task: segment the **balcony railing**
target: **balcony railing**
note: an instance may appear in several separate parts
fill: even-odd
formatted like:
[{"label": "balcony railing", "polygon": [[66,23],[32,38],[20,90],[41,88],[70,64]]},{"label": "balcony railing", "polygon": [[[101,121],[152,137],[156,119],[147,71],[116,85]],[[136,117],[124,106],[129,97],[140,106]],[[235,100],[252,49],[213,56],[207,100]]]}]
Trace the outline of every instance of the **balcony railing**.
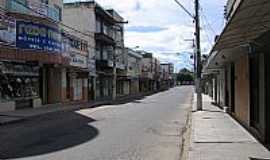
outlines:
[{"label": "balcony railing", "polygon": [[17,0],[6,0],[7,4],[6,6],[8,11],[11,12],[26,14],[36,16],[45,18],[49,18],[55,21],[60,21],[61,19],[61,15],[60,10],[55,7],[47,5],[48,4],[34,2],[28,1],[28,3],[24,4],[20,2]]}]

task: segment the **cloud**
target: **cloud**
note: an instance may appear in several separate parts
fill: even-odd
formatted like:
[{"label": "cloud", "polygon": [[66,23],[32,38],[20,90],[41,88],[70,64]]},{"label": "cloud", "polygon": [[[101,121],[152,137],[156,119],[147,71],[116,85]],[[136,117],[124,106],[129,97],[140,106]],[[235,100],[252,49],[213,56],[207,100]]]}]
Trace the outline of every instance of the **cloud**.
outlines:
[{"label": "cloud", "polygon": [[126,31],[131,32],[159,32],[163,30],[167,30],[167,28],[164,28],[156,26],[131,26],[127,28]]},{"label": "cloud", "polygon": [[[188,52],[193,52],[192,42],[184,40],[194,38],[194,27],[193,20],[172,0],[95,0],[106,8],[113,8],[121,14],[129,22],[126,26],[125,39],[125,45],[128,47],[140,46],[141,49],[155,53],[154,55],[164,62],[173,62],[179,71],[183,67],[192,67],[190,60],[190,56]],[[202,52],[205,54],[209,53],[214,40],[214,34],[209,28],[204,17],[208,17],[208,21],[214,28],[215,32],[219,33],[223,26],[223,13],[225,2],[227,0],[209,0],[205,1],[201,1],[202,11],[203,16],[202,19],[202,35],[201,39],[202,43]],[[179,0],[186,8],[192,12],[194,9],[192,0]],[[181,53],[184,54],[180,56],[177,54],[165,54],[167,53]]]}]

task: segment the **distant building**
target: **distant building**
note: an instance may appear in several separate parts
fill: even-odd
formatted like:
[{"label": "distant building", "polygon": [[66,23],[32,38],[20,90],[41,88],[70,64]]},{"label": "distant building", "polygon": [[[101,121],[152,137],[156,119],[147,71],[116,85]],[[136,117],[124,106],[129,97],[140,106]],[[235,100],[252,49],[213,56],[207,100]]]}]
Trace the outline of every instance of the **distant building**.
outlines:
[{"label": "distant building", "polygon": [[174,64],[172,63],[162,63],[161,66],[162,73],[161,76],[162,85],[161,83],[162,88],[167,89],[165,88],[169,88],[173,86],[174,86],[174,82],[175,84],[173,75],[174,73]]},{"label": "distant building", "polygon": [[131,95],[134,95],[140,93],[140,78],[142,71],[142,62],[143,56],[139,53],[138,52],[128,48],[126,49],[128,57],[127,75],[128,79],[130,80],[129,83],[129,87],[130,87],[129,91]]}]

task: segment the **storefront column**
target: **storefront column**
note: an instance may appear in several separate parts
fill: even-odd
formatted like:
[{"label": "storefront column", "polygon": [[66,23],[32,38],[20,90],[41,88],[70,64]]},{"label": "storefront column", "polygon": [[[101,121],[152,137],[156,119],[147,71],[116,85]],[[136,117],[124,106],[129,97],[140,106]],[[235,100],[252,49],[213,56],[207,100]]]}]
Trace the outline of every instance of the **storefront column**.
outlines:
[{"label": "storefront column", "polygon": [[61,71],[61,102],[63,103],[68,102],[67,95],[67,73],[66,68],[62,68]]},{"label": "storefront column", "polygon": [[56,68],[52,67],[54,68],[49,68],[48,89],[48,103],[51,104],[57,103],[61,102],[61,72],[60,68]]},{"label": "storefront column", "polygon": [[83,92],[83,101],[87,102],[88,100],[88,79],[86,78],[81,80],[83,81],[83,88],[82,90]]}]

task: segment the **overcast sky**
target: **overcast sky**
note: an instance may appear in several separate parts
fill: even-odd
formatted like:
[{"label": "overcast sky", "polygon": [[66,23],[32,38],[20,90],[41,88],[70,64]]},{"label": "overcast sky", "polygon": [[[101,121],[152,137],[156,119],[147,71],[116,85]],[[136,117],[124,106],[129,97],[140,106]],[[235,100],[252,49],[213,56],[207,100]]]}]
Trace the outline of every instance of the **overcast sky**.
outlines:
[{"label": "overcast sky", "polygon": [[[192,68],[191,61],[187,52],[192,52],[192,42],[185,41],[185,39],[192,39],[194,34],[194,27],[193,20],[172,0],[95,0],[105,8],[112,8],[119,12],[129,23],[125,27],[126,30],[125,35],[125,45],[132,48],[139,45],[141,49],[151,52],[163,62],[173,62],[176,67],[176,71],[184,67]],[[223,29],[224,23],[223,13],[226,0],[200,0],[201,4],[201,12],[202,38],[201,36],[202,44],[202,51],[204,54],[208,54],[214,40],[215,35],[220,33]],[[194,8],[193,5],[193,0],[178,0],[189,10],[193,13]],[[64,2],[79,1],[77,0],[64,0]]]}]

